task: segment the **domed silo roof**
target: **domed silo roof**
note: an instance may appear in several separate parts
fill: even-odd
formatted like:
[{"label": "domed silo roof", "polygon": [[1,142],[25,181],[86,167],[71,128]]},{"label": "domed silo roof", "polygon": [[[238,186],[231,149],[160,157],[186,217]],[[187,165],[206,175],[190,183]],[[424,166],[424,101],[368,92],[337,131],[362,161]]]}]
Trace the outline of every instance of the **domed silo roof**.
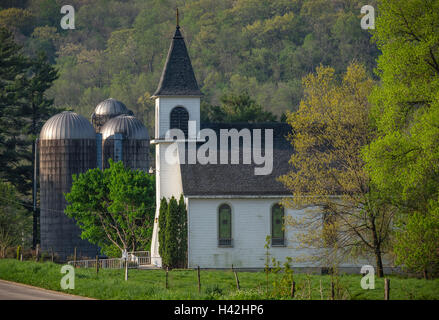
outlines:
[{"label": "domed silo roof", "polygon": [[127,108],[123,103],[115,99],[111,98],[110,98],[101,102],[96,106],[94,114],[99,116],[108,115],[112,115],[129,114],[130,111]]},{"label": "domed silo roof", "polygon": [[69,111],[65,111],[51,117],[44,125],[40,133],[40,139],[45,140],[75,139],[95,139],[95,132],[92,125],[90,123],[86,118],[73,112]]},{"label": "domed silo roof", "polygon": [[112,139],[115,133],[119,133],[123,134],[126,138],[136,140],[149,140],[149,137],[147,129],[142,122],[133,116],[127,115],[122,115],[111,119],[102,127],[101,131],[103,140],[108,138]]}]

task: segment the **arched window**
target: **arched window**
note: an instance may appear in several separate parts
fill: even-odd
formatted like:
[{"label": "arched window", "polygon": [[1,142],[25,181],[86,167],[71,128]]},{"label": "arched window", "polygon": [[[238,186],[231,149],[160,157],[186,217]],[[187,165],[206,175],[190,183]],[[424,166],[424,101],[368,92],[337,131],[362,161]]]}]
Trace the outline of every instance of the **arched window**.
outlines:
[{"label": "arched window", "polygon": [[227,204],[223,204],[219,207],[218,212],[218,245],[221,246],[232,246],[232,220],[231,207]]},{"label": "arched window", "polygon": [[170,115],[170,129],[179,129],[183,131],[185,135],[185,137],[188,137],[188,128],[189,114],[187,110],[183,107],[182,106],[178,106],[174,108],[173,108]]},{"label": "arched window", "polygon": [[284,245],[285,243],[284,224],[284,209],[281,205],[277,204],[276,204],[272,206],[271,213],[271,235],[272,245]]}]

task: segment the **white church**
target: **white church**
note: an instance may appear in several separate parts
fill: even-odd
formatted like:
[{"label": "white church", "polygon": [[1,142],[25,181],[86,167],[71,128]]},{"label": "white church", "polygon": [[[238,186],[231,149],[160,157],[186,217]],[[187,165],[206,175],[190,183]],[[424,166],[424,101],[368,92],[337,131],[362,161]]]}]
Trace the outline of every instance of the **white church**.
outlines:
[{"label": "white church", "polygon": [[[278,204],[291,193],[276,178],[291,170],[288,162],[293,151],[291,144],[286,138],[291,129],[287,123],[226,124],[222,123],[200,123],[200,99],[202,94],[198,86],[180,27],[177,26],[158,87],[152,98],[155,99],[155,138],[150,142],[155,145],[156,155],[156,191],[157,207],[151,249],[151,263],[156,266],[161,266],[161,259],[159,255],[158,226],[160,199],[183,196],[187,206],[188,218],[188,268],[230,268],[232,265],[237,268],[254,269],[264,268],[266,259],[266,237],[271,236],[269,252],[270,257],[282,262],[288,257],[297,257],[305,253],[293,243],[292,230],[283,227],[284,218],[289,215],[297,215],[299,210],[284,208]],[[189,164],[181,159],[181,153],[176,162],[171,164],[165,158],[166,151],[174,143],[166,139],[166,133],[171,129],[180,129],[188,136],[188,121],[194,121],[197,132],[204,128],[209,128],[218,134],[225,129],[273,129],[273,160],[271,174],[255,175],[255,163],[245,164],[241,161],[237,164],[201,163]],[[354,268],[357,273],[361,265],[346,264],[341,267]],[[180,143],[178,152],[187,151],[187,143]],[[294,268],[311,267],[305,264],[294,264]],[[319,271],[326,266],[312,266]],[[245,155],[240,151],[240,161]]]}]

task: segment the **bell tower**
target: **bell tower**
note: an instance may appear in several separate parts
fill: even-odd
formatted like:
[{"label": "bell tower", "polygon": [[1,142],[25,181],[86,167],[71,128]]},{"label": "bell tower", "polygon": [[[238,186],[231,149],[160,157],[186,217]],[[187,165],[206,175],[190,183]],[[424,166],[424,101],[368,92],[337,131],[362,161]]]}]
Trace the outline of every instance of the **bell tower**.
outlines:
[{"label": "bell tower", "polygon": [[151,263],[161,267],[161,260],[158,249],[158,225],[160,202],[163,197],[168,199],[173,196],[180,197],[182,190],[179,165],[167,163],[165,160],[166,149],[170,146],[170,142],[165,140],[166,132],[171,129],[177,128],[182,130],[188,139],[188,121],[196,121],[196,132],[200,131],[200,99],[202,94],[198,86],[185,43],[184,39],[181,33],[179,23],[178,8],[177,10],[177,21],[176,28],[168,53],[166,61],[157,90],[152,97],[155,101],[155,138],[151,143],[155,144],[156,152],[156,213],[155,217],[151,248]]}]

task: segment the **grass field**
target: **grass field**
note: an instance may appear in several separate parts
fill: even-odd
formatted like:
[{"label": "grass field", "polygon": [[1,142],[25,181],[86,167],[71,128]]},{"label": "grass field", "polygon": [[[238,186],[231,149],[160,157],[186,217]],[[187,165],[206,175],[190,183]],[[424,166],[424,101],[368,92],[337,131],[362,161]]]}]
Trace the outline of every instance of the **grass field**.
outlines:
[{"label": "grass field", "polygon": [[[165,272],[161,270],[129,270],[129,281],[124,281],[124,270],[117,270],[101,269],[97,277],[95,269],[86,269],[76,268],[75,273],[75,289],[64,291],[73,294],[101,299],[290,299],[288,289],[287,294],[279,295],[273,285],[280,275],[269,274],[269,288],[267,293],[265,272],[238,272],[241,290],[237,291],[234,275],[231,271],[207,271],[201,270],[201,292],[198,294],[197,273],[193,270],[174,270],[169,272],[169,288],[165,289]],[[0,278],[58,291],[63,291],[60,287],[60,281],[63,275],[60,273],[61,265],[48,262],[40,263],[29,261],[22,262],[11,259],[0,259]],[[391,282],[390,299],[439,299],[439,279],[429,280],[390,276]],[[383,279],[376,278],[375,290],[363,290],[360,286],[361,275],[340,275],[337,280],[341,299],[383,299]],[[330,299],[331,276],[294,274],[297,289],[295,299],[321,299],[320,284],[321,279],[323,299]]]}]

